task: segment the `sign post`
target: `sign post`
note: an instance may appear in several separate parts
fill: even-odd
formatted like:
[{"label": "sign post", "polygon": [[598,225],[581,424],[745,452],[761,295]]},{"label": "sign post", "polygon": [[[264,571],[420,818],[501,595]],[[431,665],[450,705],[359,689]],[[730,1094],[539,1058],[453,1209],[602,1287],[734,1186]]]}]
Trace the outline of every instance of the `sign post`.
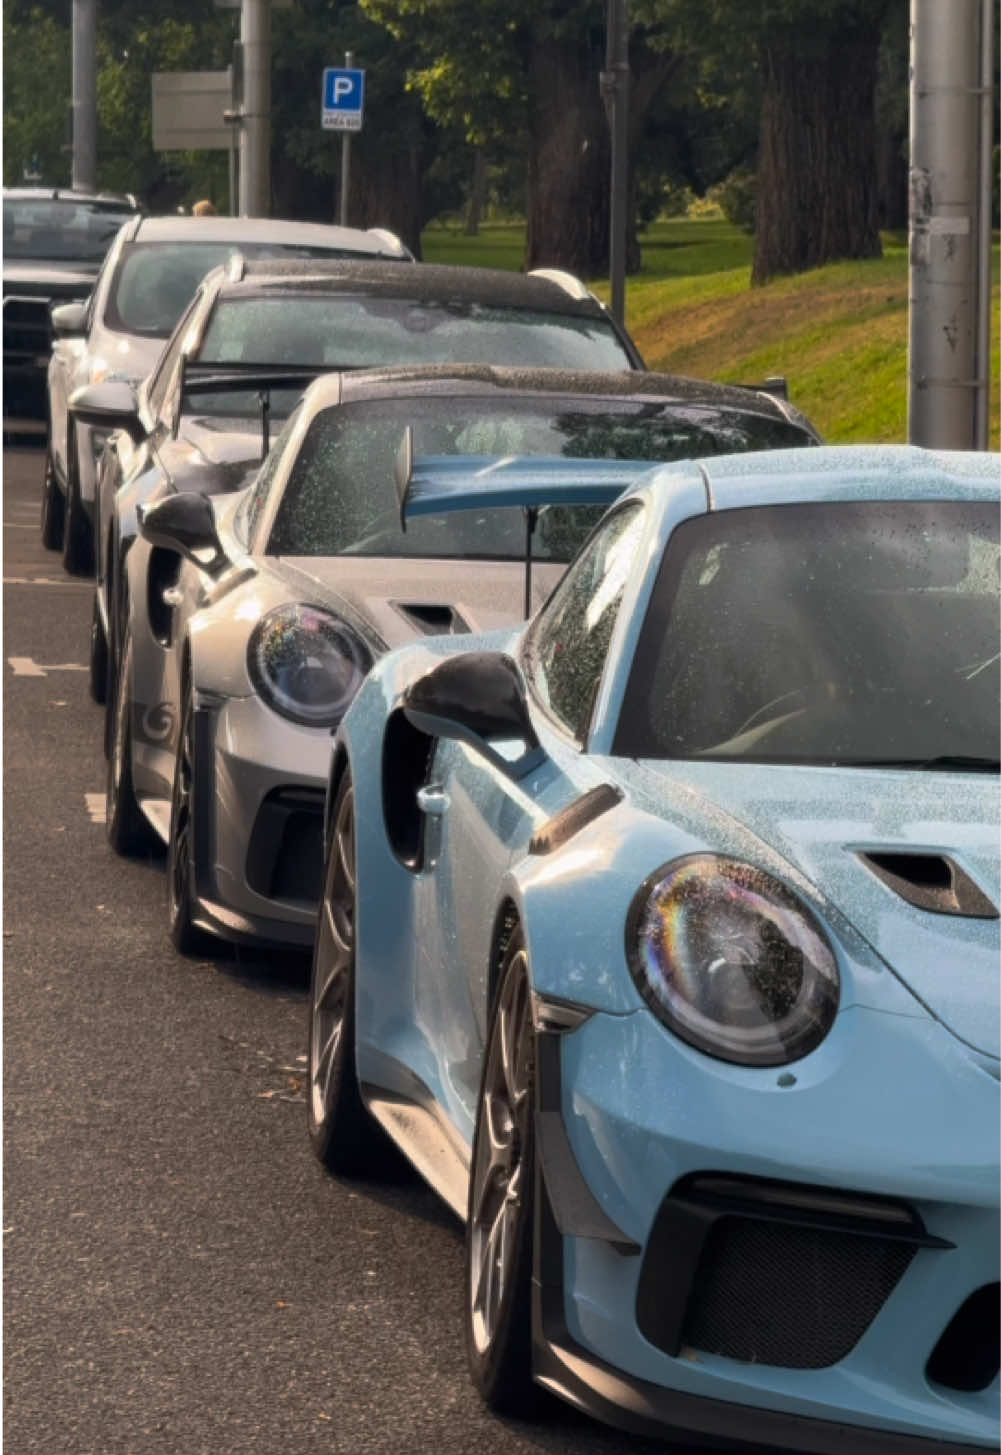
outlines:
[{"label": "sign post", "polygon": [[364,96],[364,70],[353,68],[354,54],[346,51],[344,68],[326,68],[323,73],[321,124],[323,129],[342,131],[339,222],[343,226],[347,225],[350,176],[350,140],[352,132],[360,131],[362,127]]}]

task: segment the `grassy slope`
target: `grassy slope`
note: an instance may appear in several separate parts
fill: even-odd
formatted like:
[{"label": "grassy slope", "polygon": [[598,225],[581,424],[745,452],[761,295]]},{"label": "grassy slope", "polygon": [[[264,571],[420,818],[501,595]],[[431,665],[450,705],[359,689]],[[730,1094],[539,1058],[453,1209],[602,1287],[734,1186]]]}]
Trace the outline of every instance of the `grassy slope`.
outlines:
[{"label": "grassy slope", "polygon": [[[627,323],[650,368],[732,381],[759,380],[770,374],[786,374],[792,397],[831,442],[906,440],[907,409],[907,310],[908,280],[906,238],[884,237],[884,258],[865,262],[835,264],[751,290],[749,284],[751,240],[723,220],[682,219],[655,224],[642,238],[643,269],[627,286]],[[524,231],[514,224],[484,228],[477,239],[434,227],[423,235],[426,260],[514,268],[521,267]],[[998,249],[994,249],[992,401],[992,448],[1001,443],[999,420]],[[595,282],[594,291],[607,298],[607,284]]]}]

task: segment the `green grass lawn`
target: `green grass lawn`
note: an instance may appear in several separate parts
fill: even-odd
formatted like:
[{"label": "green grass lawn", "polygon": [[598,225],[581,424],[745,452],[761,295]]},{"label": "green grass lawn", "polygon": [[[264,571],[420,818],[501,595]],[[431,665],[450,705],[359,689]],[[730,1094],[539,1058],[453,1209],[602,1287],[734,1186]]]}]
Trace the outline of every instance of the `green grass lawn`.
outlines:
[{"label": "green grass lawn", "polygon": [[[685,219],[657,222],[642,237],[643,269],[627,282],[626,322],[650,368],[734,382],[760,380],[775,373],[787,376],[791,397],[830,442],[905,441],[907,422],[907,315],[908,277],[906,237],[884,236],[884,257],[871,261],[835,264],[750,289],[751,239],[722,219]],[[519,269],[523,258],[524,228],[515,223],[483,227],[478,237],[468,238],[457,229],[429,228],[423,238],[425,260]],[[996,450],[1001,442],[1001,412],[999,408],[999,252],[996,244],[993,257],[991,443]],[[608,282],[594,280],[593,291],[608,300]]]}]

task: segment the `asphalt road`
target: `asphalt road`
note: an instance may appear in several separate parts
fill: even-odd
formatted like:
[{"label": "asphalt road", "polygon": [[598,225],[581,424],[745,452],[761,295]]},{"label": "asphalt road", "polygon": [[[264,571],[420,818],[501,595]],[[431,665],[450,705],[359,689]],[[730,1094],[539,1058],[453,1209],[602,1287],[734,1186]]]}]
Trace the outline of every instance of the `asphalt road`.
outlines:
[{"label": "asphalt road", "polygon": [[65,575],[57,556],[41,548],[38,527],[42,455],[38,449],[4,451],[4,915],[4,1449],[11,1455],[112,1455],[116,1452],[388,1455],[392,1452],[578,1452],[583,1455],[667,1449],[609,1431],[560,1406],[531,1427],[498,1420],[484,1410],[467,1379],[460,1321],[462,1228],[415,1175],[386,1184],[337,1182],[314,1160],[305,1134],[304,1090],[308,964],[295,958],[236,956],[194,961],[176,955],[166,934],[164,863],[118,860],[104,840],[101,711],[88,698],[86,671],[92,588]]}]

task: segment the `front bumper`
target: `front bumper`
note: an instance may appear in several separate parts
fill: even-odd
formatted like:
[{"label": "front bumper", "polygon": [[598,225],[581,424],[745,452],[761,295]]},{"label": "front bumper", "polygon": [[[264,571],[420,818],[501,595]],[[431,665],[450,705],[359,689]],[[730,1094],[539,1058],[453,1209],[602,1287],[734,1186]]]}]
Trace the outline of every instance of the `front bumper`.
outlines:
[{"label": "front bumper", "polygon": [[[774,1449],[896,1451],[997,1448],[998,1373],[984,1389],[960,1390],[929,1377],[929,1360],[966,1297],[998,1280],[997,1083],[947,1031],[923,1016],[898,1016],[856,1008],[843,1013],[821,1048],[789,1069],[795,1083],[779,1084],[782,1072],[729,1067],[682,1046],[645,1010],[622,1016],[595,1015],[572,1034],[541,1033],[538,1059],[540,1108],[558,1102],[573,1160],[588,1196],[612,1231],[601,1234],[581,1197],[567,1199],[555,1185],[563,1173],[540,1158],[534,1322],[537,1379],[564,1397],[604,1420],[650,1435],[671,1427]],[[746,1264],[722,1264],[707,1277],[698,1237],[690,1245],[691,1267],[674,1247],[672,1277],[653,1244],[665,1207],[698,1174],[794,1185],[816,1194],[838,1192],[909,1208],[926,1236],[875,1301],[875,1313],[843,1356],[816,1368],[752,1361],[699,1348],[699,1299],[716,1275],[716,1294],[753,1335],[781,1330],[802,1314],[802,1301],[786,1295],[816,1276],[816,1312],[821,1324],[840,1318],[864,1287],[848,1260],[833,1285],[822,1278],[827,1232],[815,1229],[805,1266],[801,1233],[789,1245],[789,1262],[757,1285],[755,1305],[741,1310]],[[661,1336],[649,1310],[680,1300],[679,1341]],[[728,1304],[726,1281],[736,1266],[738,1277]],[[558,1041],[556,1070],[546,1042]],[[781,1224],[772,1246],[783,1249]]]},{"label": "front bumper", "polygon": [[329,731],[303,728],[278,717],[255,697],[197,702],[195,716],[197,768],[194,816],[198,872],[196,921],[200,927],[236,943],[262,943],[307,949],[312,946],[323,864],[322,849],[323,810],[333,742]]}]

